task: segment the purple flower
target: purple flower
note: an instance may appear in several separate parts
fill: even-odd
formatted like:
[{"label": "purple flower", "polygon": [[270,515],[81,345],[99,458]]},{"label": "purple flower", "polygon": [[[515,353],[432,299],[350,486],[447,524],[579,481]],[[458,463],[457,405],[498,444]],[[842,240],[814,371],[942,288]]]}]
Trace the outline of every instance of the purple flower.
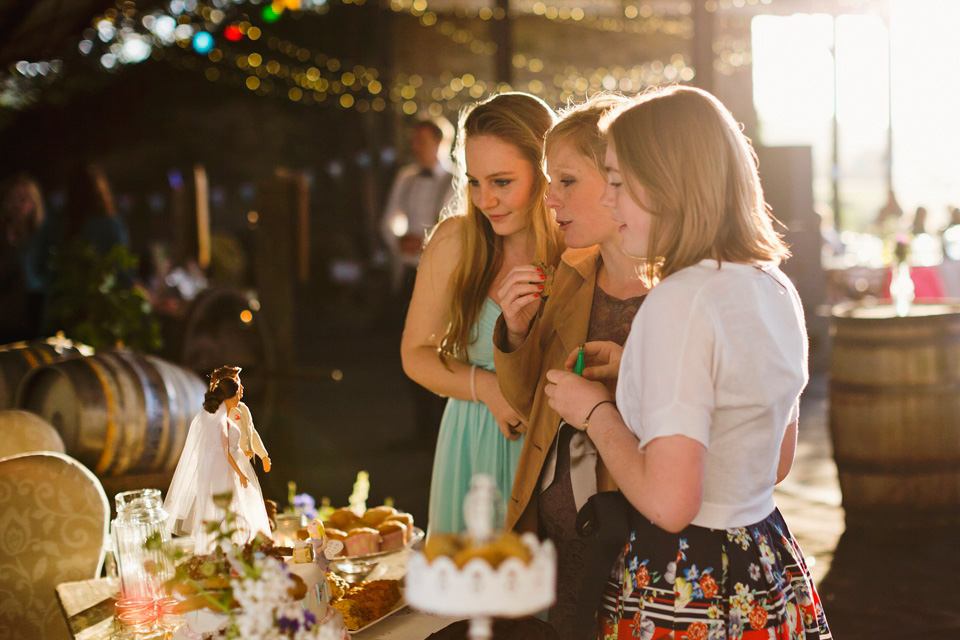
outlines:
[{"label": "purple flower", "polygon": [[277,628],[282,634],[292,635],[299,630],[300,624],[298,620],[284,617],[280,617],[277,621]]},{"label": "purple flower", "polygon": [[309,611],[304,611],[303,617],[305,622],[304,627],[308,630],[315,626],[317,621],[316,616]]},{"label": "purple flower", "polygon": [[304,493],[295,495],[293,501],[293,507],[299,512],[307,516],[308,519],[312,519],[316,517],[317,513],[315,506],[315,501],[313,497],[308,494]]}]

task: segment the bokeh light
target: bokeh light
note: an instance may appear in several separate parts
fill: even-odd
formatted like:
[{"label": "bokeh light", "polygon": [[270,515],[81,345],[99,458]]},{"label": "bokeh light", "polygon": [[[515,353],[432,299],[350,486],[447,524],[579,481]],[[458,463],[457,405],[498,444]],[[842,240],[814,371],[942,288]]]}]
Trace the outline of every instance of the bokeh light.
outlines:
[{"label": "bokeh light", "polygon": [[243,34],[238,26],[234,25],[228,25],[224,30],[224,37],[228,40],[234,42],[240,41],[243,37]]},{"label": "bokeh light", "polygon": [[192,45],[196,52],[202,54],[206,54],[214,47],[214,39],[212,35],[205,31],[199,31],[193,36]]}]

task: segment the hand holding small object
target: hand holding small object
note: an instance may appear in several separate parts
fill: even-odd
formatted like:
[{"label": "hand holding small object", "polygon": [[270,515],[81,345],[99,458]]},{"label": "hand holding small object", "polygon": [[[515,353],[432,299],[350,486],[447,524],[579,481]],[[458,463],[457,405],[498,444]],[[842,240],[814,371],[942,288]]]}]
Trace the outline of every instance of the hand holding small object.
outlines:
[{"label": "hand holding small object", "polygon": [[583,368],[581,374],[585,379],[599,381],[606,385],[610,393],[615,393],[623,347],[612,341],[592,341],[584,344],[570,353],[564,364],[567,369],[575,371],[581,352],[583,356]]},{"label": "hand holding small object", "polygon": [[515,267],[504,279],[497,293],[508,335],[507,338],[512,350],[517,348],[526,336],[539,307],[539,299],[544,287],[543,283],[546,277],[540,268],[529,264]]},{"label": "hand holding small object", "polygon": [[593,411],[601,404],[613,401],[609,393],[602,383],[585,379],[569,371],[554,369],[547,372],[548,383],[545,388],[549,406],[555,410],[567,423],[583,431],[585,424]]}]

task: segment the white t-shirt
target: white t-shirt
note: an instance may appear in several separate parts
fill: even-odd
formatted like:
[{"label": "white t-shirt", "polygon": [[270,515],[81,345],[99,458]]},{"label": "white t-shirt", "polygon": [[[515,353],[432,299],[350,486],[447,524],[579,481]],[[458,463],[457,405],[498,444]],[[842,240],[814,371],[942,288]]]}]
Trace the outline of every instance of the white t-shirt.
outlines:
[{"label": "white t-shirt", "polygon": [[[406,232],[399,235],[412,234],[422,236],[437,223],[441,212],[453,196],[452,175],[439,163],[431,170],[424,169],[417,164],[407,165],[399,171],[392,186],[381,222],[381,234],[387,246],[404,265],[418,266],[420,254],[409,255],[401,254],[398,245],[398,230],[406,228]],[[398,217],[403,219],[398,228]]]},{"label": "white t-shirt", "polygon": [[800,299],[792,282],[777,268],[704,260],[666,278],[652,290],[634,320],[623,353],[616,396],[618,407],[629,429],[639,438],[641,451],[653,438],[679,434],[692,438],[707,447],[702,505],[692,524],[718,529],[750,525],[763,519],[776,507],[773,498],[780,448],[787,426],[798,419],[800,393],[808,381],[806,329]]}]

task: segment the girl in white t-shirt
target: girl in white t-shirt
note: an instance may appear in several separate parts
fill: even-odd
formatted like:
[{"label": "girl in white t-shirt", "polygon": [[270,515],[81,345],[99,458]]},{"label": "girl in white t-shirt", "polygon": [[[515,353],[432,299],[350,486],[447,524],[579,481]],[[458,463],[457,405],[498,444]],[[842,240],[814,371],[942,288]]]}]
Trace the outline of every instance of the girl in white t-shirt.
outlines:
[{"label": "girl in white t-shirt", "polygon": [[[790,254],[773,227],[759,181],[755,153],[728,110],[710,94],[693,88],[676,86],[645,94],[606,119],[608,185],[603,198],[619,222],[625,252],[646,259],[645,277],[658,283],[635,318],[623,350],[615,403],[604,385],[561,370],[548,371],[550,405],[568,422],[588,432],[628,502],[639,512],[622,555],[613,568],[599,613],[599,638],[782,639],[824,639],[832,636],[801,552],[773,502],[773,487],[789,472],[794,455],[800,394],[807,381],[807,343],[802,308],[795,288],[776,265]],[[616,349],[588,348],[588,354],[615,354],[606,365],[615,368]]]}]

